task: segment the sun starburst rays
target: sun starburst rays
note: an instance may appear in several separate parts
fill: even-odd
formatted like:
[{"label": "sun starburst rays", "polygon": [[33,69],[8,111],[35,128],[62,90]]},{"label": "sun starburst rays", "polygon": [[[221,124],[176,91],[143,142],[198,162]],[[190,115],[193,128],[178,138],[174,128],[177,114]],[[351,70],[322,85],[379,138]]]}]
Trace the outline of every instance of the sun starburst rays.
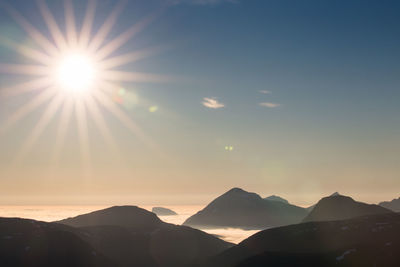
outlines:
[{"label": "sun starburst rays", "polygon": [[51,64],[52,60],[51,59],[48,55],[44,53],[13,41],[3,36],[0,36],[0,43],[5,46],[21,55],[34,61],[40,64],[47,65]]},{"label": "sun starburst rays", "polygon": [[90,153],[89,138],[87,115],[85,107],[85,103],[81,100],[83,99],[78,99],[75,104],[75,113],[77,124],[77,128],[79,140],[81,157],[82,161],[83,168],[86,174],[91,172],[91,158]]},{"label": "sun starburst rays", "polygon": [[89,52],[93,53],[99,49],[108,35],[110,33],[116,22],[118,17],[122,11],[127,2],[126,0],[121,0],[115,7],[109,16],[105,21],[101,27],[90,42],[88,48],[87,48]]},{"label": "sun starburst rays", "polygon": [[53,162],[57,165],[58,165],[60,157],[61,152],[64,146],[65,141],[69,123],[71,119],[73,113],[74,107],[74,102],[72,98],[69,98],[64,101],[62,106],[60,118],[57,129],[56,139],[53,151],[52,158]]},{"label": "sun starburst rays", "polygon": [[100,110],[98,106],[92,97],[88,97],[86,102],[87,108],[93,119],[95,124],[99,131],[105,141],[107,147],[114,157],[118,157],[118,150],[116,142],[112,135],[112,134],[103,116],[102,115]]},{"label": "sun starburst rays", "polygon": [[[91,168],[90,143],[88,121],[92,119],[110,151],[115,155],[118,151],[116,143],[100,109],[107,110],[130,131],[148,146],[155,148],[154,142],[147,137],[140,128],[123,109],[111,100],[110,90],[118,87],[117,82],[164,82],[172,80],[169,76],[119,70],[113,69],[155,54],[155,49],[145,49],[141,51],[133,51],[123,55],[115,56],[114,53],[138,33],[154,19],[154,14],[142,20],[107,43],[106,40],[116,23],[118,18],[128,1],[122,0],[116,5],[97,32],[92,35],[97,0],[88,0],[86,9],[81,28],[77,29],[74,9],[72,0],[64,0],[65,32],[60,28],[45,0],[37,0],[36,3],[50,34],[51,40],[43,34],[15,9],[8,5],[4,6],[7,11],[39,47],[38,49],[29,47],[4,38],[0,38],[0,43],[6,46],[35,63],[36,64],[20,64],[0,63],[0,73],[14,74],[37,77],[32,80],[15,85],[8,88],[0,89],[0,98],[19,96],[29,92],[34,92],[34,96],[25,104],[14,111],[0,128],[0,134],[7,131],[31,113],[43,105],[47,105],[32,131],[23,143],[17,155],[18,161],[22,160],[33,148],[52,120],[58,119],[58,125],[53,154],[53,160],[58,161],[63,148],[73,113],[76,118],[81,158],[85,171],[89,173]],[[93,59],[97,75],[95,83],[90,85],[93,90],[83,95],[71,95],[60,89],[59,79],[54,75],[61,58],[71,52],[84,54]]]},{"label": "sun starburst rays", "polygon": [[9,97],[16,96],[30,92],[37,90],[41,90],[45,87],[47,87],[51,85],[52,81],[53,80],[47,77],[39,77],[41,78],[36,78],[32,80],[6,88],[0,90],[0,98],[5,98]]},{"label": "sun starburst rays", "polygon": [[38,30],[31,24],[15,9],[11,6],[7,4],[2,2],[2,4],[4,7],[13,18],[25,31],[44,51],[52,56],[54,56],[58,55],[58,51],[57,47],[53,44]]},{"label": "sun starburst rays", "polygon": [[38,139],[42,134],[47,126],[56,114],[56,113],[59,108],[59,107],[63,100],[62,101],[62,96],[58,93],[51,101],[47,106],[45,110],[42,114],[39,120],[28,137],[23,144],[18,154],[17,155],[17,159],[15,160],[19,161],[22,160],[25,156],[32,148]]},{"label": "sun starburst rays", "polygon": [[63,50],[67,49],[67,46],[65,38],[57,24],[55,19],[48,7],[45,1],[46,0],[37,0],[37,4],[44,20],[50,32],[55,43],[57,48],[62,51]]},{"label": "sun starburst rays", "polygon": [[136,51],[117,56],[109,58],[102,60],[98,63],[99,69],[106,70],[108,70],[128,64],[135,62],[148,57],[164,49],[160,47],[155,47],[153,48],[148,48],[138,51]]},{"label": "sun starburst rays", "polygon": [[33,98],[27,103],[19,108],[11,114],[5,122],[1,125],[0,129],[0,133],[2,133],[8,130],[18,122],[21,120],[31,112],[35,110],[43,104],[53,96],[55,95],[55,91],[50,89],[51,88],[47,88]]},{"label": "sun starburst rays", "polygon": [[65,14],[66,34],[69,46],[77,46],[78,43],[77,34],[75,22],[75,17],[73,5],[72,0],[65,0],[64,3]]},{"label": "sun starburst rays", "polygon": [[122,46],[129,40],[132,38],[141,31],[153,20],[154,20],[154,15],[152,16],[147,17],[138,23],[134,25],[124,32],[118,36],[113,40],[99,50],[96,54],[96,59],[100,61],[104,59],[110,55],[116,50]]},{"label": "sun starburst rays", "polygon": [[84,18],[83,24],[79,35],[79,48],[83,48],[87,46],[90,40],[90,35],[92,30],[95,14],[96,7],[97,3],[96,0],[88,0],[87,5],[86,12]]},{"label": "sun starburst rays", "polygon": [[40,65],[17,64],[16,64],[0,64],[0,72],[8,74],[18,74],[22,75],[41,76],[45,76],[52,70],[49,67]]}]

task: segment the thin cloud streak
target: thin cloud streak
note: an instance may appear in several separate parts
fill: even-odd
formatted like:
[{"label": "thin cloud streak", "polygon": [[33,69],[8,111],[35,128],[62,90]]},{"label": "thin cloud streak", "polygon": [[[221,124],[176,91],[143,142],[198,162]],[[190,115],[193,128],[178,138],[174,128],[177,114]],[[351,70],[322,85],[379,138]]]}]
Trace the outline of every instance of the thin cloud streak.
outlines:
[{"label": "thin cloud streak", "polygon": [[270,108],[276,108],[281,106],[281,104],[277,103],[267,102],[263,102],[258,104],[261,105],[259,106]]},{"label": "thin cloud streak", "polygon": [[217,109],[225,107],[225,104],[222,103],[217,100],[218,99],[212,98],[203,98],[203,102],[202,103],[205,107],[213,109]]},{"label": "thin cloud streak", "polygon": [[261,90],[257,92],[260,92],[258,93],[265,94],[271,94],[272,92],[268,90]]}]

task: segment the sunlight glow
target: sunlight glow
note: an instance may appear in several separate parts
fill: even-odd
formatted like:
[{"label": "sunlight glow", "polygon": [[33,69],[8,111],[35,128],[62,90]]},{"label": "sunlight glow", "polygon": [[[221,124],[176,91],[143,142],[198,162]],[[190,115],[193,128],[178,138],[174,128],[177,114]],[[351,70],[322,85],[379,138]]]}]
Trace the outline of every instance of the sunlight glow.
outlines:
[{"label": "sunlight glow", "polygon": [[95,81],[95,66],[88,56],[82,54],[74,53],[68,55],[61,60],[59,65],[57,69],[56,77],[59,87],[69,92],[76,93],[80,93],[89,90],[93,85]]},{"label": "sunlight glow", "polygon": [[142,19],[113,39],[109,39],[109,35],[128,1],[120,1],[105,20],[97,32],[93,32],[93,26],[97,4],[97,0],[87,0],[87,9],[80,29],[77,28],[73,4],[72,0],[64,0],[65,27],[60,27],[55,16],[51,12],[45,0],[37,0],[37,6],[50,34],[49,37],[43,34],[12,6],[6,3],[2,5],[14,19],[26,32],[39,48],[34,48],[0,36],[0,43],[10,48],[29,61],[28,64],[0,64],[0,73],[24,76],[36,76],[33,80],[1,89],[0,97],[12,97],[21,96],[29,93],[33,95],[27,102],[12,112],[6,121],[0,125],[0,134],[5,132],[30,114],[45,104],[47,107],[23,145],[17,159],[21,160],[31,150],[52,120],[58,120],[58,127],[54,152],[54,160],[58,161],[72,116],[75,112],[81,149],[81,157],[84,168],[90,169],[90,155],[88,121],[93,121],[111,150],[115,153],[115,142],[103,116],[103,109],[111,114],[147,145],[154,149],[158,150],[153,142],[144,134],[140,128],[113,98],[114,88],[121,88],[120,82],[163,82],[170,81],[171,77],[140,72],[124,71],[116,68],[147,57],[160,49],[148,48],[138,51],[129,51],[125,54],[121,54],[116,51],[147,26],[154,19],[158,12]]}]

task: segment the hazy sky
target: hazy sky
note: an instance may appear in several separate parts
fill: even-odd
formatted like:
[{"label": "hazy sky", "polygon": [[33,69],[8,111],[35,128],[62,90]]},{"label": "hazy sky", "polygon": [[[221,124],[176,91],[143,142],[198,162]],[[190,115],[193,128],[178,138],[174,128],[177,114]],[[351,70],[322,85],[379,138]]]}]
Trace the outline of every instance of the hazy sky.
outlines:
[{"label": "hazy sky", "polygon": [[[234,186],[265,195],[276,194],[302,205],[309,204],[328,194],[337,191],[363,201],[376,202],[399,197],[400,175],[400,66],[400,5],[398,1],[245,0],[229,1],[217,0],[129,1],[107,40],[111,40],[134,24],[164,7],[153,22],[116,52],[115,55],[157,47],[164,48],[151,56],[125,66],[120,69],[167,75],[175,78],[169,82],[119,83],[124,90],[115,102],[123,109],[141,130],[144,137],[133,134],[106,109],[100,110],[119,148],[118,156],[110,153],[92,118],[87,116],[91,174],[84,171],[75,115],[71,119],[62,153],[57,163],[52,157],[61,115],[59,111],[23,159],[15,160],[19,150],[32,133],[47,105],[41,106],[0,136],[0,204],[104,203],[149,204],[203,204]],[[2,8],[0,14],[0,34],[29,47],[38,47]],[[12,5],[49,38],[49,33],[34,1],[8,0]],[[38,91],[16,97],[0,97],[0,124],[4,124],[18,108],[26,104]],[[0,63],[33,64],[29,60],[0,44]],[[93,32],[100,27],[117,1],[99,1]],[[0,74],[0,89],[32,79],[23,75]],[[60,26],[64,29],[63,1],[47,1]],[[76,16],[80,25],[85,12],[85,4],[75,2]]]}]

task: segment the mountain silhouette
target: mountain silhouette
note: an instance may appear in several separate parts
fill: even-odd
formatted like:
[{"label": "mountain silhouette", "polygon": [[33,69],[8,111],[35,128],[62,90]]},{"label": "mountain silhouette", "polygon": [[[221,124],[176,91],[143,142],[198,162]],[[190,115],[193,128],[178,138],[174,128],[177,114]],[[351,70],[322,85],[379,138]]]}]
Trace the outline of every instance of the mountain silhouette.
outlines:
[{"label": "mountain silhouette", "polygon": [[278,201],[267,200],[263,199],[256,193],[250,193],[238,188],[234,188],[215,199],[202,210],[187,219],[184,223],[184,225],[213,228],[224,227],[232,227],[248,229],[265,229],[265,228],[297,223],[301,221],[307,213],[305,209]]},{"label": "mountain silhouette", "polygon": [[168,216],[179,215],[176,212],[170,209],[162,207],[153,207],[152,210],[152,212],[156,214],[158,216]]},{"label": "mountain silhouette", "polygon": [[143,209],[136,206],[116,206],[100,210],[70,218],[58,221],[56,222],[63,224],[76,227],[93,226],[106,225],[110,225],[126,227],[132,227],[145,230],[151,230],[156,228],[163,224],[163,223],[155,214]]},{"label": "mountain silhouette", "polygon": [[118,264],[110,260],[88,243],[81,239],[74,229],[66,226],[25,219],[13,218],[0,218],[0,266],[15,267],[25,266],[34,267],[69,267],[73,266],[80,267],[89,267],[102,266],[106,267],[113,266],[118,266]]},{"label": "mountain silhouette", "polygon": [[80,237],[97,250],[113,261],[123,266],[184,266],[216,254],[232,246],[233,244],[223,241],[213,236],[196,229],[184,226],[169,224],[162,221],[153,213],[135,206],[117,206],[81,215],[56,222],[75,227],[84,232]]},{"label": "mountain silhouette", "polygon": [[379,203],[379,205],[383,207],[391,210],[396,212],[400,212],[400,196],[398,199],[394,199],[391,201],[387,201]]},{"label": "mountain silhouette", "polygon": [[303,222],[312,221],[328,221],[348,219],[360,216],[367,215],[384,213],[388,213],[393,212],[385,208],[372,204],[368,204],[360,202],[355,201],[350,197],[337,194],[331,196],[323,198],[319,201],[309,214],[304,218]]},{"label": "mountain silhouette", "polygon": [[347,220],[324,222],[310,222],[287,226],[264,230],[257,233],[235,246],[204,262],[202,266],[213,267],[228,267],[235,266],[239,267],[272,266],[276,267],[285,266],[380,266],[391,267],[400,266],[400,214],[392,213],[386,213],[359,217]]},{"label": "mountain silhouette", "polygon": [[265,200],[278,201],[288,204],[290,203],[287,200],[275,195],[272,195],[264,198]]},{"label": "mountain silhouette", "polygon": [[[316,205],[317,204],[315,204],[311,206],[306,208],[307,211],[310,212],[313,210]],[[332,194],[331,193],[330,197],[333,196],[337,196],[341,195],[337,192],[336,192]]]}]

